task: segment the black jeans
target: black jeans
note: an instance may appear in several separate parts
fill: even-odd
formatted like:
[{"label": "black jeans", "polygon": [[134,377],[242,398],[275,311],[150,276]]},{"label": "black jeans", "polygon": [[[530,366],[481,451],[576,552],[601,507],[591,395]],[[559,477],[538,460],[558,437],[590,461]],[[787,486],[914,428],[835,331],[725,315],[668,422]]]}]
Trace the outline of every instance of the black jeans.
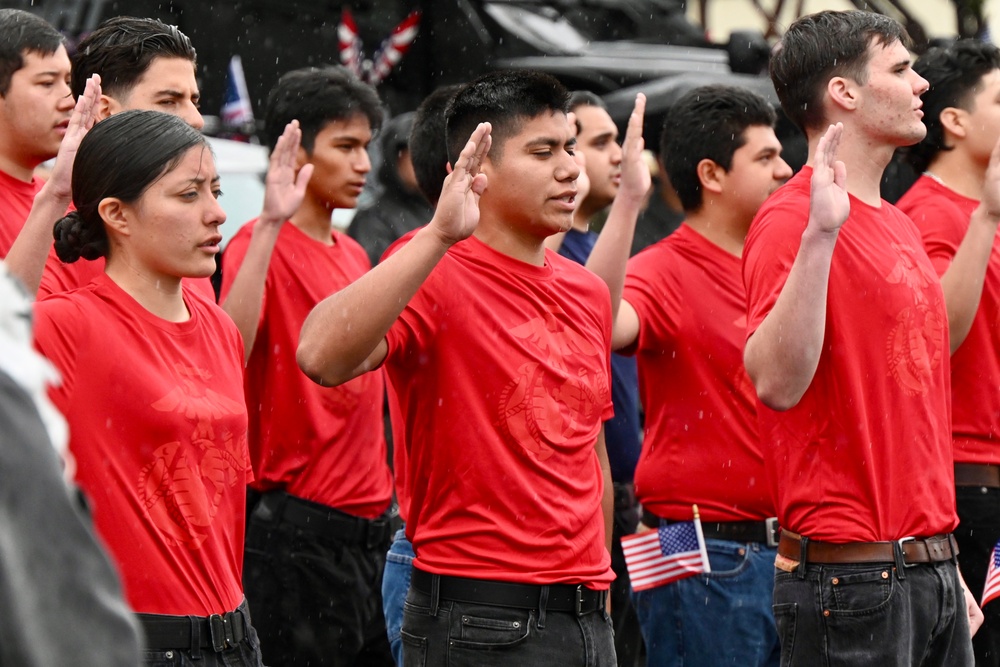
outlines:
[{"label": "black jeans", "polygon": [[301,529],[269,514],[266,497],[256,504],[248,522],[244,564],[244,590],[252,611],[265,663],[271,667],[294,666],[356,666],[390,667],[394,664],[387,637],[381,599],[382,574],[390,537],[377,544],[359,544]]},{"label": "black jeans", "polygon": [[800,667],[828,666],[972,667],[973,657],[964,599],[955,564],[947,562],[920,564],[905,569],[904,578],[889,564],[832,565],[808,564],[803,578],[798,572],[777,571],[775,576],[774,611],[782,650],[781,665]]},{"label": "black jeans", "polygon": [[404,667],[495,667],[503,666],[530,667],[616,667],[613,634],[610,619],[603,610],[579,616],[569,612],[531,610],[440,600],[437,609],[432,608],[430,597],[411,586],[404,607],[402,634]]},{"label": "black jeans", "polygon": [[613,535],[611,556],[612,560],[612,568],[616,576],[610,587],[611,613],[614,631],[615,648],[619,667],[639,667],[645,664],[645,650],[639,622],[631,597],[631,585],[627,570],[621,545],[621,536],[634,534],[640,519],[640,508],[631,489],[633,483],[623,484],[615,483]]},{"label": "black jeans", "polygon": [[247,602],[243,602],[237,611],[243,616],[247,635],[237,646],[217,653],[212,648],[202,648],[195,652],[190,649],[156,649],[144,648],[141,653],[142,657],[141,667],[263,667],[259,641],[251,621]]},{"label": "black jeans", "polygon": [[[960,523],[954,533],[960,549],[959,562],[966,584],[979,602],[983,591],[987,571],[993,548],[1000,538],[1000,489],[959,486],[956,491],[958,512]],[[985,621],[973,639],[973,644],[977,667],[1000,667],[1000,602],[993,601],[983,609]]]}]

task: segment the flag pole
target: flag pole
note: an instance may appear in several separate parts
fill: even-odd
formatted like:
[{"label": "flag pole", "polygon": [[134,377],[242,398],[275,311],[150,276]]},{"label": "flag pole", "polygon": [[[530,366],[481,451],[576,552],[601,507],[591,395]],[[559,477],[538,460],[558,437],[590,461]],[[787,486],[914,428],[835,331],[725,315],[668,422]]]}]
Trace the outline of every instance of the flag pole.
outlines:
[{"label": "flag pole", "polygon": [[699,549],[705,573],[710,573],[711,571],[701,523],[700,516],[697,504],[692,505],[694,521],[693,522],[695,527]]}]

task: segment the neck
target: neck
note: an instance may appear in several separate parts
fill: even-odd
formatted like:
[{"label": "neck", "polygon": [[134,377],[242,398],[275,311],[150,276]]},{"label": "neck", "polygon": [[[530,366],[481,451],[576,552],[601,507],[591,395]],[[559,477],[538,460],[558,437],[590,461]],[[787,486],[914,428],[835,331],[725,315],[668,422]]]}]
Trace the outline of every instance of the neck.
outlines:
[{"label": "neck", "polygon": [[584,217],[578,210],[574,215],[572,226],[572,229],[582,233],[586,233],[590,230],[589,223],[589,217]]},{"label": "neck", "polygon": [[953,191],[961,195],[979,201],[982,197],[982,189],[985,178],[986,166],[978,162],[960,150],[956,149],[951,151],[944,151],[929,165],[927,173]]},{"label": "neck", "polygon": [[34,168],[36,165],[28,165],[6,154],[0,153],[0,170],[12,177],[27,183],[32,181]]},{"label": "neck", "polygon": [[474,233],[479,240],[493,249],[503,254],[523,262],[537,266],[544,266],[545,252],[544,239],[517,232],[511,227],[501,221],[481,219]]},{"label": "neck", "polygon": [[[880,184],[885,169],[892,157],[895,147],[870,141],[852,132],[849,124],[845,123],[843,133],[837,155],[837,159],[845,164],[847,175],[847,191],[861,201],[871,206],[877,207],[881,205],[881,195]],[[810,136],[809,145],[809,164],[813,164],[816,147],[823,133],[818,133]]]},{"label": "neck", "polygon": [[314,198],[306,196],[299,208],[289,220],[305,234],[311,238],[328,245],[332,245],[332,220],[333,210]]},{"label": "neck", "polygon": [[742,257],[746,234],[749,227],[749,221],[742,221],[725,214],[725,207],[715,207],[704,205],[698,211],[687,214],[684,223],[689,227],[714,245],[737,257]]},{"label": "neck", "polygon": [[154,315],[170,322],[183,322],[191,317],[184,302],[181,287],[181,279],[174,276],[155,276],[134,266],[126,257],[118,259],[113,255],[108,258],[105,270],[109,278],[147,310]]}]

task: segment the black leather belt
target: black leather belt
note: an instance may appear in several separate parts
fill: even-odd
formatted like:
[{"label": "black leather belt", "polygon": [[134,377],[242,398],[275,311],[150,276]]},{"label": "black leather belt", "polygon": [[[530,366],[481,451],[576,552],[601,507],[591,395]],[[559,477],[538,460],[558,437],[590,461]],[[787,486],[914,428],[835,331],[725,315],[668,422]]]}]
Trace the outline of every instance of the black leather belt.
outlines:
[{"label": "black leather belt", "polygon": [[[706,539],[717,539],[738,542],[759,543],[775,549],[778,545],[780,530],[775,516],[761,521],[701,522],[703,534]],[[658,527],[662,522],[668,524],[678,522],[674,520],[663,519],[643,508],[642,523],[652,528]]]},{"label": "black leather belt", "polygon": [[159,615],[155,614],[137,614],[145,635],[145,648],[153,650],[192,650],[211,647],[216,653],[237,647],[248,635],[244,616],[239,609],[223,614],[214,614],[208,617]]},{"label": "black leather belt", "polygon": [[987,464],[983,464],[963,463],[958,462],[954,463],[955,481],[956,486],[966,486],[992,488],[1000,488],[1000,466]]},{"label": "black leather belt", "polygon": [[272,491],[264,494],[254,508],[253,517],[265,523],[275,523],[284,522],[302,530],[344,542],[362,545],[368,548],[382,547],[387,548],[392,535],[392,527],[390,519],[387,515],[374,519],[367,519],[350,515],[325,505],[296,497],[281,491]]},{"label": "black leather belt", "polygon": [[543,594],[543,589],[547,589],[547,600],[544,607],[548,611],[573,613],[579,616],[605,609],[608,591],[597,591],[582,585],[554,584],[547,586],[434,575],[413,567],[410,584],[418,591],[433,598],[433,586],[437,579],[439,599],[448,601],[523,609],[539,609]]}]

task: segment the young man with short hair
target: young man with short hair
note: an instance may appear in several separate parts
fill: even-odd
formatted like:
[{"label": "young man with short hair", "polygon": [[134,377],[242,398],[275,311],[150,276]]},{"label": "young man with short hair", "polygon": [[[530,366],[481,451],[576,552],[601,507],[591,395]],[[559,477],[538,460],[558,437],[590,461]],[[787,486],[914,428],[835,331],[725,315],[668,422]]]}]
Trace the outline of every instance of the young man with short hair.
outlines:
[{"label": "young man with short hair", "polygon": [[880,197],[880,178],[894,151],[924,138],[920,97],[928,83],[912,69],[904,31],[895,20],[871,12],[827,12],[805,16],[791,25],[771,55],[771,77],[786,114],[805,131],[810,149],[809,165],[765,202],[746,237],[743,266],[748,316],[744,363],[758,393],[758,418],[768,476],[782,530],[776,562],[774,609],[784,664],[972,665],[971,633],[982,619],[956,568],[954,479],[950,425],[948,313],[941,285],[911,219]]},{"label": "young man with short hair", "polygon": [[636,494],[644,512],[639,532],[692,518],[692,504],[700,510],[711,572],[632,593],[652,667],[697,664],[778,665],[779,645],[771,612],[776,533],[773,502],[766,486],[762,447],[757,431],[755,397],[742,361],[746,301],[740,269],[745,235],[759,207],[791,174],[773,130],[775,112],[763,98],[743,88],[707,85],[688,92],[673,107],[660,141],[665,166],[687,214],[679,230],[628,260],[635,218],[620,215],[620,207],[640,208],[646,190],[632,185],[639,158],[627,144],[622,165],[622,189],[587,265],[608,281],[616,311],[613,347],[637,355],[641,397],[646,415],[646,433],[635,477]]},{"label": "young man with short hair", "polygon": [[[242,331],[247,360],[246,394],[250,412],[250,451],[256,479],[251,487],[260,497],[249,511],[244,577],[246,597],[252,606],[266,664],[274,665],[311,664],[392,664],[381,605],[382,574],[391,536],[388,510],[393,492],[383,430],[383,379],[381,373],[368,374],[340,386],[317,386],[297,368],[295,357],[299,331],[310,310],[325,297],[360,277],[371,268],[365,251],[352,239],[331,226],[334,209],[355,207],[371,166],[366,149],[383,116],[376,92],[342,67],[297,69],[284,75],[269,94],[264,126],[272,148],[268,196],[261,217],[246,224],[232,239],[223,258],[222,304]],[[285,130],[298,125],[300,142]],[[272,188],[272,184],[284,181],[287,188]]]},{"label": "young man with short hair", "polygon": [[0,9],[0,259],[6,256],[27,219],[35,197],[42,190],[43,182],[33,176],[34,169],[57,154],[75,104],[70,92],[70,61],[60,33],[41,18],[25,11],[14,9]]},{"label": "young man with short hair", "polygon": [[543,239],[571,226],[579,167],[573,156],[574,138],[566,115],[568,92],[554,79],[538,72],[491,72],[462,88],[448,107],[447,135],[454,172],[446,179],[433,220],[364,277],[319,304],[304,324],[297,359],[308,375],[325,384],[337,384],[383,365],[400,403],[409,458],[407,481],[411,499],[406,528],[417,554],[403,622],[404,664],[477,665],[489,660],[528,665],[615,665],[613,637],[605,610],[606,592],[612,577],[606,539],[610,532],[611,490],[601,422],[611,416],[608,368],[611,316],[606,287],[582,267],[545,249]]},{"label": "young man with short hair", "polygon": [[[1000,537],[1000,450],[996,443],[1000,428],[1000,330],[995,326],[1000,314],[1000,239],[997,235],[996,160],[990,161],[1000,138],[1000,51],[993,45],[969,38],[945,48],[933,48],[916,60],[914,70],[928,81],[930,88],[922,97],[927,137],[907,150],[910,163],[921,176],[896,205],[916,223],[931,261],[941,280],[949,316],[951,343],[951,399],[957,509],[960,524],[954,533],[960,549],[959,564],[971,591],[980,599],[994,546]],[[977,666],[1000,665],[1000,608],[993,603],[983,608],[985,622],[973,639]]]}]

